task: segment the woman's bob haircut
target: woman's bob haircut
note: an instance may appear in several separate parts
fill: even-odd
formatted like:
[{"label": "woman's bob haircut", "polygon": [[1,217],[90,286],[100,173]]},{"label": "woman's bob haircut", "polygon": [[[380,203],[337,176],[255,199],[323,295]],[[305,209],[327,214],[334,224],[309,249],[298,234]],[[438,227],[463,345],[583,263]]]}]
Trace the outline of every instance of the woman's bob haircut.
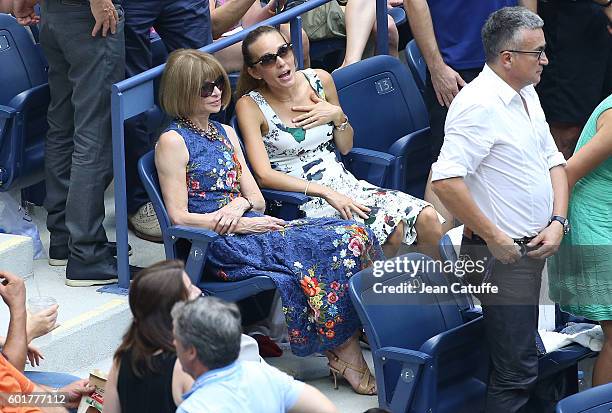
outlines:
[{"label": "woman's bob haircut", "polygon": [[231,98],[231,88],[227,74],[219,62],[210,54],[194,49],[178,49],[169,55],[162,77],[160,89],[160,102],[162,109],[171,117],[187,117],[192,115],[201,98],[201,90],[206,82],[214,82],[218,77],[223,77],[223,88],[221,102],[223,109],[227,106]]}]

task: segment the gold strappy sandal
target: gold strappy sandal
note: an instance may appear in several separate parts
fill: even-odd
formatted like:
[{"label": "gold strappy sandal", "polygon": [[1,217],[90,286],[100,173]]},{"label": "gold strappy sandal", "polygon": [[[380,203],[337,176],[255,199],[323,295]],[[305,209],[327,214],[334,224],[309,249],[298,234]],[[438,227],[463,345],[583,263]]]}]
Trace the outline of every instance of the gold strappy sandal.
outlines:
[{"label": "gold strappy sandal", "polygon": [[[337,379],[338,374],[346,379],[345,374],[346,370],[350,369],[360,374],[360,384],[356,387],[352,386],[354,391],[358,394],[367,395],[375,395],[377,394],[375,378],[371,373],[367,365],[361,368],[359,368],[341,359],[334,353],[330,351],[333,359],[328,363],[329,368],[334,380],[334,388],[338,390]],[[332,361],[336,365],[332,365]]]}]

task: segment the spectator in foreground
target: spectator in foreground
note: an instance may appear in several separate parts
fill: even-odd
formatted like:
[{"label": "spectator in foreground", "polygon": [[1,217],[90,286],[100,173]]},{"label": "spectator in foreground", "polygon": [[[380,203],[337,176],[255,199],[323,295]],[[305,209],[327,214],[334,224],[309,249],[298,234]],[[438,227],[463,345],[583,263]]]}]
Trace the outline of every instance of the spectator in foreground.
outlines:
[{"label": "spectator in foreground", "polygon": [[1,412],[32,413],[39,413],[43,412],[54,413],[67,412],[66,408],[73,408],[77,406],[82,395],[89,394],[94,390],[88,384],[87,380],[79,380],[57,390],[67,395],[67,403],[63,407],[37,408],[32,407],[24,408],[18,404],[13,406],[7,396],[11,394],[29,394],[33,392],[51,392],[52,390],[44,386],[37,385],[26,378],[22,373],[27,347],[25,296],[25,286],[23,281],[19,276],[0,270],[0,296],[8,307],[10,312],[9,327],[5,345],[0,356],[0,408]]},{"label": "spectator in foreground", "polygon": [[[446,0],[404,0],[404,6],[413,35],[427,65],[426,91],[424,98],[429,114],[432,140],[432,161],[437,161],[444,138],[444,126],[449,106],[461,88],[474,79],[481,71],[485,63],[485,57],[480,34],[482,26],[491,13],[505,6],[521,5],[536,13],[537,0],[488,0],[484,1]],[[454,227],[454,219],[431,189],[431,178],[426,187],[425,200],[431,203],[445,218],[444,232]]]},{"label": "spectator in foreground", "polygon": [[215,297],[201,297],[194,301],[177,303],[172,311],[174,338],[178,358],[183,368],[195,381],[192,388],[184,397],[184,401],[176,412],[183,413],[218,412],[225,411],[263,413],[305,413],[309,412],[324,413],[338,412],[331,401],[314,387],[298,381],[275,368],[264,363],[244,362],[236,360],[240,349],[241,319],[239,310],[235,304],[225,302]]},{"label": "spectator in foreground", "polygon": [[[171,309],[177,302],[195,299],[201,295],[200,289],[192,284],[184,269],[182,262],[175,260],[165,260],[157,263],[141,271],[135,276],[130,288],[129,299],[133,320],[115,354],[113,363],[105,389],[104,413],[167,413],[174,412],[182,400],[182,395],[190,389],[194,380],[184,372],[176,356],[176,351],[173,343]],[[240,359],[259,362],[260,358],[257,353],[257,342],[248,336],[241,335]]]},{"label": "spectator in foreground", "polygon": [[299,356],[306,356],[316,352],[325,353],[334,376],[343,375],[359,394],[372,394],[376,392],[375,383],[358,344],[359,320],[348,294],[348,278],[383,255],[372,231],[356,222],[333,219],[309,219],[287,222],[263,214],[265,201],[247,166],[235,132],[231,127],[210,121],[210,115],[219,111],[230,99],[229,80],[221,65],[211,55],[194,50],[182,50],[171,53],[162,76],[160,99],[162,108],[175,119],[161,136],[155,150],[155,162],[165,205],[173,224],[195,226],[218,232],[220,236],[208,245],[207,271],[222,280],[235,281],[263,275],[269,276],[275,284],[282,300],[293,353]]},{"label": "spectator in foreground", "polygon": [[541,73],[547,63],[542,19],[524,7],[508,7],[493,13],[482,28],[482,35],[487,63],[477,78],[463,88],[455,98],[449,110],[445,129],[446,133],[439,160],[432,167],[433,189],[450,211],[465,224],[461,254],[476,262],[486,262],[486,272],[470,274],[468,280],[474,284],[488,282],[498,287],[498,294],[478,295],[483,305],[485,339],[488,345],[491,362],[485,409],[486,413],[506,413],[522,411],[529,401],[538,373],[538,358],[535,342],[542,271],[547,257],[556,252],[565,232],[568,191],[563,155],[556,148],[533,85],[539,82]]},{"label": "spectator in foreground", "polygon": [[599,321],[604,333],[604,345],[598,356],[594,366],[592,384],[596,386],[612,382],[612,226],[611,222],[612,212],[612,95],[609,95],[595,110],[589,119],[579,139],[575,154],[568,160],[566,168],[570,190],[573,189],[569,204],[568,218],[572,224],[572,229],[563,242],[561,251],[551,262],[549,274],[550,297],[560,304],[562,310],[592,320]]},{"label": "spectator in foreground", "polygon": [[250,163],[260,185],[265,188],[304,193],[313,197],[311,201],[301,206],[307,217],[331,217],[359,220],[373,230],[387,257],[394,257],[402,244],[409,245],[415,243],[418,250],[430,256],[438,257],[438,242],[442,235],[438,214],[427,202],[399,191],[380,188],[353,176],[336,157],[335,149],[346,155],[353,147],[353,130],[339,103],[337,92],[331,75],[323,70],[309,69],[297,72],[291,46],[275,27],[261,26],[247,35],[243,42],[244,67],[239,82],[236,111]]}]

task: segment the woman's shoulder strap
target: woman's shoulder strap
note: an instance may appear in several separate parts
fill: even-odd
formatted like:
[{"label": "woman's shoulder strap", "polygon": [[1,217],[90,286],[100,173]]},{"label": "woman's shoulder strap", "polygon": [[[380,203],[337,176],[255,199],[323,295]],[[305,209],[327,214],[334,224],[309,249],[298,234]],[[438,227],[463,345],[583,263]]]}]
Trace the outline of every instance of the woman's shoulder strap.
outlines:
[{"label": "woman's shoulder strap", "polygon": [[326,99],[325,95],[325,91],[321,80],[315,70],[311,68],[308,68],[301,71],[309,83],[311,87],[320,98],[325,100]]}]

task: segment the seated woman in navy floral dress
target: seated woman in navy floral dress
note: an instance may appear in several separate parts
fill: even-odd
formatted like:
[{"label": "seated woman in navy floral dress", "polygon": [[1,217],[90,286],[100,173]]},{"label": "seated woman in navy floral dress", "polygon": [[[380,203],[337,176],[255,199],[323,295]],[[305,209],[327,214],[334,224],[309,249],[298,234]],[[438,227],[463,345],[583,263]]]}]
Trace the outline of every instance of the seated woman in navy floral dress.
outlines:
[{"label": "seated woman in navy floral dress", "polygon": [[170,55],[162,79],[160,98],[163,109],[175,119],[161,136],[157,145],[155,160],[165,204],[173,223],[207,228],[222,235],[209,245],[207,269],[222,279],[230,281],[244,279],[265,273],[273,279],[281,295],[293,352],[302,357],[319,351],[327,355],[332,373],[343,375],[359,394],[376,394],[374,380],[363,358],[357,339],[360,323],[349,297],[348,280],[352,274],[371,265],[373,260],[382,258],[382,252],[372,232],[356,222],[328,218],[300,220],[286,222],[263,214],[265,203],[257,184],[247,167],[233,128],[209,120],[209,114],[217,112],[229,102],[231,92],[227,76],[221,66],[211,55],[195,50],[178,50]]}]

